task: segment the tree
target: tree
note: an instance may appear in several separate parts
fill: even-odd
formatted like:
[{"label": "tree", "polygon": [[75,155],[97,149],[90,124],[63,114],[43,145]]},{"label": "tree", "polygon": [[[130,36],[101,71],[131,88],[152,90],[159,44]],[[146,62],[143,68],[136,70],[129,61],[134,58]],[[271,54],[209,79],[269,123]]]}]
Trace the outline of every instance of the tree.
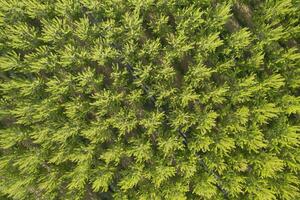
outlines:
[{"label": "tree", "polygon": [[229,0],[225,1],[213,0],[196,1],[186,0],[100,0],[0,0],[0,185],[0,199],[71,199],[171,199],[247,199],[270,200],[277,199],[292,200],[300,198],[299,186],[300,158],[300,116],[300,54],[299,50],[300,32],[299,19],[300,5],[298,0]]}]

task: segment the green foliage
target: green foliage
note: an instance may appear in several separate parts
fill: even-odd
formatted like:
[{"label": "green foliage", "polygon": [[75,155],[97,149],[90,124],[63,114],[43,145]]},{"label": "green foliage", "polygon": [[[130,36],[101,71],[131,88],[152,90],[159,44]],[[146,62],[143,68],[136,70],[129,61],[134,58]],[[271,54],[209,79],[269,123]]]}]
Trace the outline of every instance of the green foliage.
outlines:
[{"label": "green foliage", "polygon": [[300,32],[300,5],[298,0],[200,0],[127,0],[0,0],[0,199],[33,200],[115,199],[170,200],[200,199],[209,200],[225,199],[290,200],[300,199],[300,96],[300,54],[299,50]]}]

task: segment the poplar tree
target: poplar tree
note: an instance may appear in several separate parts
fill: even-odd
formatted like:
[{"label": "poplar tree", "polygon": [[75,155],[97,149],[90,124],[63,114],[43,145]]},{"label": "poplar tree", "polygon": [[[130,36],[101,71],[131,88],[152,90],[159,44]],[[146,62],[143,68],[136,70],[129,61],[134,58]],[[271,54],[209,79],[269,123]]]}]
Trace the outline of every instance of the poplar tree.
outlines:
[{"label": "poplar tree", "polygon": [[299,0],[82,0],[0,0],[0,199],[15,200],[98,200],[102,199],[131,200],[187,200],[191,199],[218,200],[228,199],[233,200],[251,199],[258,200],[300,200],[300,94],[300,4]]}]

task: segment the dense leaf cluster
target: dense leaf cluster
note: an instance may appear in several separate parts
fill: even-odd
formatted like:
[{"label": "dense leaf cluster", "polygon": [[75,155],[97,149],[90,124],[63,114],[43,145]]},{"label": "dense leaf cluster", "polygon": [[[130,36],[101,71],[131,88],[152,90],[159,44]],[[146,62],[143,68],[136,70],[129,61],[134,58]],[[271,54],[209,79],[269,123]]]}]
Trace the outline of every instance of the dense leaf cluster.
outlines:
[{"label": "dense leaf cluster", "polygon": [[300,100],[299,96],[300,80],[300,15],[300,1],[293,0],[121,0],[0,0],[0,199],[65,199],[138,199],[145,200],[224,199],[237,200],[246,199],[269,200],[277,199],[294,200],[300,198],[300,135]]}]

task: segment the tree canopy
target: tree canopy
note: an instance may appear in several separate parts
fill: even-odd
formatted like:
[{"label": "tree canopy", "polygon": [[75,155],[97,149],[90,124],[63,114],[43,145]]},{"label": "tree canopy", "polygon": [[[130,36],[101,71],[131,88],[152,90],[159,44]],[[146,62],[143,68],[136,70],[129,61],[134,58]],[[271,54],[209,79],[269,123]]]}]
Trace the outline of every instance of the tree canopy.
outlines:
[{"label": "tree canopy", "polygon": [[0,198],[19,200],[81,200],[115,199],[120,200],[183,200],[187,199],[220,200],[226,199],[235,200],[249,199],[262,200],[300,200],[300,122],[300,51],[300,0],[294,0],[75,0],[0,0]]}]

